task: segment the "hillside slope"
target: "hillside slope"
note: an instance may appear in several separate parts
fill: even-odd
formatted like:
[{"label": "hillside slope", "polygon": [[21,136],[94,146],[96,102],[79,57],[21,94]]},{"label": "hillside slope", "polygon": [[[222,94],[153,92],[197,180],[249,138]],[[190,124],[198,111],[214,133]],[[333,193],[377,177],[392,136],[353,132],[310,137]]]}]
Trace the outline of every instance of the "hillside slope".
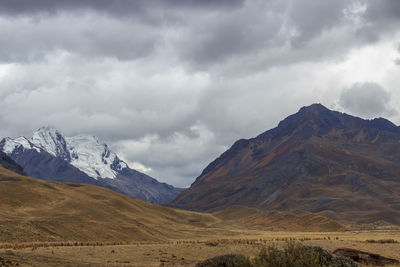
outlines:
[{"label": "hillside slope", "polygon": [[186,228],[192,229],[191,221],[199,221],[205,223],[210,223],[216,220],[212,215],[177,210],[149,203],[143,200],[134,199],[107,189],[90,185],[52,182],[22,176],[0,167],[0,242],[21,241],[56,241],[61,240],[100,241],[148,241],[163,240],[167,238],[177,238],[186,236],[184,232]]},{"label": "hillside slope", "polygon": [[206,167],[189,189],[183,191],[172,203],[176,207],[193,210],[210,211],[218,210],[234,205],[243,205],[268,210],[279,210],[297,212],[312,212],[349,223],[367,223],[382,220],[400,225],[400,128],[385,119],[366,120],[330,110],[319,104],[315,104],[308,107],[304,107],[297,113],[280,122],[277,127],[249,140],[239,140],[228,150]]},{"label": "hillside slope", "polygon": [[335,221],[322,216],[317,216],[313,214],[309,213],[295,214],[287,212],[275,211],[263,211],[255,208],[251,208],[243,206],[231,206],[223,210],[211,213],[216,217],[226,226],[246,229],[257,229],[271,231],[333,231],[340,231],[345,230],[346,226]]},{"label": "hillside slope", "polygon": [[327,219],[311,216],[305,226],[303,217],[298,215],[276,214],[270,215],[241,207],[232,208],[222,213],[214,214],[199,213],[171,208],[149,203],[145,201],[131,198],[107,189],[90,185],[69,183],[51,182],[22,176],[0,167],[0,242],[44,241],[163,241],[174,239],[208,237],[217,234],[227,233],[231,234],[237,230],[241,232],[256,229],[293,230],[299,231],[304,230],[309,231],[322,229],[326,231],[339,230],[343,229],[342,225]]}]

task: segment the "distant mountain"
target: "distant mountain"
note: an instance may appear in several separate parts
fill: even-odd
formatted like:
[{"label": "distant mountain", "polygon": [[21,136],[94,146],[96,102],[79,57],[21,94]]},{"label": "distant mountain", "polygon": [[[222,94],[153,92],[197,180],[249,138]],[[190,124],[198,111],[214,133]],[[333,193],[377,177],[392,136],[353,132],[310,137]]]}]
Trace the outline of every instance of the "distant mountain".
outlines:
[{"label": "distant mountain", "polygon": [[244,205],[269,210],[282,210],[296,212],[312,212],[345,222],[356,223],[366,223],[381,220],[400,225],[400,128],[384,118],[367,120],[330,110],[318,103],[302,108],[295,114],[280,122],[278,126],[252,139],[243,139],[234,143],[232,147],[206,167],[190,188],[185,190],[172,202],[174,206],[191,210],[210,211],[220,210],[232,205]]},{"label": "distant mountain", "polygon": [[79,135],[71,137],[66,137],[54,128],[50,127],[42,127],[35,132],[31,138],[21,137],[13,139],[7,137],[0,141],[0,150],[7,154],[17,163],[22,166],[27,175],[33,177],[47,180],[68,182],[85,183],[105,187],[135,198],[140,198],[153,203],[165,204],[173,200],[181,190],[165,183],[161,183],[149,176],[132,169],[104,144],[100,143],[97,137],[86,135]]},{"label": "distant mountain", "polygon": [[4,168],[12,171],[16,173],[24,175],[25,174],[22,167],[20,166],[6,154],[5,153],[0,151],[0,166]]}]

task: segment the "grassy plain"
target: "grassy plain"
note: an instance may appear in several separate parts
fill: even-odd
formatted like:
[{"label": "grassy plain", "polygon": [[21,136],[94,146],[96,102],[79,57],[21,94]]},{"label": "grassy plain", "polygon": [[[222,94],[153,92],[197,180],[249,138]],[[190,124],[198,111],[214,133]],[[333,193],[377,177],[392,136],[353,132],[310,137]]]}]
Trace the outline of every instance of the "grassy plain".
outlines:
[{"label": "grassy plain", "polygon": [[[102,245],[66,246],[30,247],[20,249],[0,248],[0,257],[20,266],[194,266],[195,263],[214,256],[230,253],[238,253],[253,257],[258,253],[263,246],[275,244],[282,247],[288,240],[295,240],[304,244],[322,247],[331,251],[342,247],[358,249],[379,254],[383,256],[400,260],[400,231],[355,231],[333,232],[283,232],[261,231],[232,231],[229,235],[223,234],[217,235],[213,233],[207,237],[203,236],[191,239],[172,239],[162,242],[142,243],[118,245]],[[393,239],[392,243],[381,243],[380,240],[388,240]]]}]

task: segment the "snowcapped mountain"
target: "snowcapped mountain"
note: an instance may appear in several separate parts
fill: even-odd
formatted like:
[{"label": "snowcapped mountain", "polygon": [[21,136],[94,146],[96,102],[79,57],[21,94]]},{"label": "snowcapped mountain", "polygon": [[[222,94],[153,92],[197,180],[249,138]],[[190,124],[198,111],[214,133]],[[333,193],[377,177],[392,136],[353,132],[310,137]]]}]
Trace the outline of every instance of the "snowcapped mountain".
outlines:
[{"label": "snowcapped mountain", "polygon": [[62,158],[68,161],[70,159],[67,147],[66,141],[63,135],[58,132],[55,128],[49,127],[43,127],[35,131],[30,141],[32,143],[37,147],[57,157]]},{"label": "snowcapped mountain", "polygon": [[48,180],[89,183],[109,188],[133,197],[141,198],[154,203],[166,203],[172,200],[181,190],[173,187],[164,183],[160,183],[151,177],[132,169],[104,144],[100,143],[97,137],[89,135],[79,135],[70,137],[66,137],[60,133],[57,129],[50,127],[42,127],[33,133],[32,137],[28,138],[24,137],[19,137],[14,139],[7,137],[0,141],[0,150],[7,154],[15,161],[23,167],[25,172],[30,176]]},{"label": "snowcapped mountain", "polygon": [[39,152],[42,150],[54,156],[65,160],[91,177],[96,179],[101,178],[108,178],[112,179],[117,177],[118,173],[124,168],[129,167],[126,163],[119,159],[117,155],[109,149],[106,144],[101,144],[97,137],[89,135],[79,135],[71,137],[64,137],[57,129],[50,127],[43,127],[35,131],[30,139],[23,137],[15,138],[17,139],[6,138],[4,144],[4,152],[9,153],[13,151],[19,146],[25,149],[34,149]]},{"label": "snowcapped mountain", "polygon": [[8,137],[2,140],[2,151],[5,153],[9,154],[18,149],[26,150],[33,149],[37,151],[38,153],[41,150],[30,141],[26,138],[24,137],[20,137],[13,139],[12,139]]},{"label": "snowcapped mountain", "polygon": [[126,163],[119,159],[117,155],[109,149],[106,144],[100,144],[98,138],[94,136],[84,135],[80,135],[68,138],[67,139],[67,148],[71,156],[71,164],[80,169],[90,176],[98,178],[115,178],[121,170],[128,167]]}]

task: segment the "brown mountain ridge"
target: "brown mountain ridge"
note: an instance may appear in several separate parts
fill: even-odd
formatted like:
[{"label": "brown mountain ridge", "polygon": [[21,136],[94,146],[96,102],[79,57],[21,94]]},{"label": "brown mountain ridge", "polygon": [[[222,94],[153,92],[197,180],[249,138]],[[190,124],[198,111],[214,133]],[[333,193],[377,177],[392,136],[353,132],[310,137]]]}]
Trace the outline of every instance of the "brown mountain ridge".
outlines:
[{"label": "brown mountain ridge", "polygon": [[290,213],[278,212],[268,212],[242,207],[235,207],[212,214],[181,210],[150,203],[140,199],[135,199],[108,189],[91,185],[48,181],[23,176],[4,168],[0,167],[0,242],[40,242],[79,241],[136,242],[140,241],[163,242],[176,239],[199,238],[210,237],[223,234],[232,235],[252,229],[257,230],[263,229],[293,231],[338,231],[343,230],[345,226],[327,218],[310,214],[295,215]]},{"label": "brown mountain ridge", "polygon": [[384,118],[366,120],[328,109],[319,103],[302,108],[296,113],[281,121],[278,126],[251,139],[242,139],[234,143],[232,147],[207,166],[191,187],[183,191],[172,203],[175,207],[200,211],[214,211],[223,209],[233,205],[242,205],[267,210],[291,211],[296,213],[311,212],[347,223],[369,223],[381,220],[400,225],[400,128]]}]

